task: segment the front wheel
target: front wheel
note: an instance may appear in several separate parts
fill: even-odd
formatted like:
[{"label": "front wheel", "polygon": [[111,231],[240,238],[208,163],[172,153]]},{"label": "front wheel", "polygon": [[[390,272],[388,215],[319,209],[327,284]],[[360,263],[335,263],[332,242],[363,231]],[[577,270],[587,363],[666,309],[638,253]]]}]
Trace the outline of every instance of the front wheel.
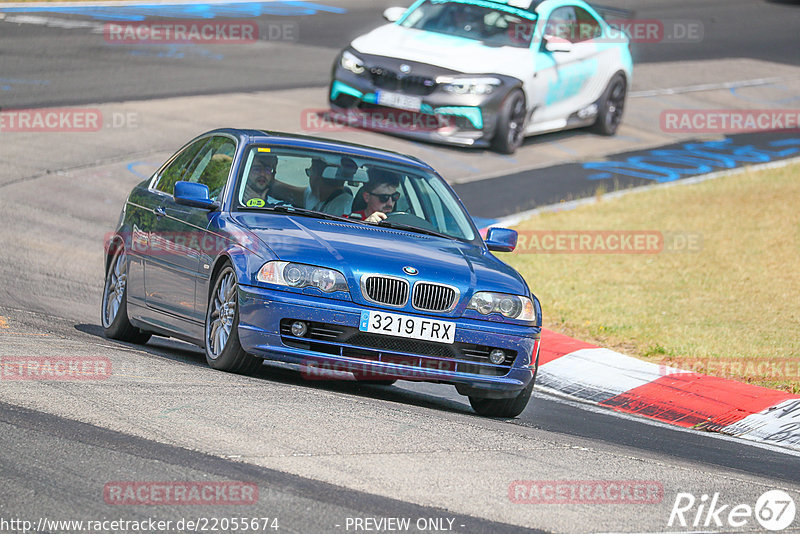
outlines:
[{"label": "front wheel", "polygon": [[495,135],[492,141],[493,148],[500,153],[511,154],[515,152],[522,144],[524,140],[524,130],[526,114],[526,109],[525,98],[521,90],[515,88],[505,99],[498,115],[498,120]]},{"label": "front wheel", "polygon": [[101,322],[106,338],[140,344],[146,343],[151,338],[151,333],[142,331],[131,324],[127,312],[127,257],[124,247],[121,245],[116,248],[106,275],[101,307]]},{"label": "front wheel", "polygon": [[260,367],[262,360],[245,352],[241,346],[238,333],[239,318],[238,299],[238,285],[235,272],[230,265],[225,265],[214,280],[213,290],[210,295],[205,324],[205,351],[207,363],[214,369],[243,374],[251,373]]},{"label": "front wheel", "polygon": [[469,400],[472,407],[479,415],[489,417],[512,418],[516,417],[522,413],[526,407],[530,399],[533,390],[534,380],[531,380],[530,384],[525,388],[516,396],[511,398],[497,399],[490,399],[472,396],[469,396]]},{"label": "front wheel", "polygon": [[592,128],[598,134],[610,136],[615,134],[621,122],[627,91],[627,83],[625,78],[622,74],[618,73],[610,81],[600,100],[597,119]]}]

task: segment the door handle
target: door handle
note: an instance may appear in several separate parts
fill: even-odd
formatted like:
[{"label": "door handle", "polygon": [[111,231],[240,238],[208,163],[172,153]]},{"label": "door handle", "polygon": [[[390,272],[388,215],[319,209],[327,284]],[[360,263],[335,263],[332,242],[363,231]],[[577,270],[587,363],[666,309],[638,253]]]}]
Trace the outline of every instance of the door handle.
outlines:
[{"label": "door handle", "polygon": [[166,215],[166,213],[163,207],[159,206],[155,208],[154,211],[157,217],[162,217]]}]

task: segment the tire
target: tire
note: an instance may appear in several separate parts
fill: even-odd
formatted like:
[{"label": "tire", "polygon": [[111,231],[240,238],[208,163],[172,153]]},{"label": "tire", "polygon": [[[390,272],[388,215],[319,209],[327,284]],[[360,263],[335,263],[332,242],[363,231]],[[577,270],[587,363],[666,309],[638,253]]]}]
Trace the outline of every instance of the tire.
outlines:
[{"label": "tire", "polygon": [[234,373],[247,374],[254,372],[262,365],[263,360],[245,352],[241,346],[238,333],[239,319],[238,296],[238,284],[235,272],[230,264],[226,264],[220,271],[214,279],[207,308],[204,331],[204,349],[208,365],[215,369]]},{"label": "tire", "polygon": [[618,72],[610,81],[600,100],[598,107],[598,115],[596,120],[591,129],[596,133],[607,136],[611,136],[615,134],[622,119],[627,91],[627,82],[625,76]]},{"label": "tire", "polygon": [[524,140],[524,135],[525,119],[527,112],[524,95],[520,89],[513,89],[506,97],[501,107],[498,117],[496,132],[492,141],[492,147],[498,152],[505,154],[513,154],[522,144]]},{"label": "tire", "polygon": [[101,323],[106,337],[111,339],[140,344],[146,343],[150,338],[152,334],[139,329],[130,323],[127,312],[127,256],[123,246],[119,245],[114,252],[106,275],[101,306]]},{"label": "tire", "polygon": [[516,397],[501,399],[491,399],[469,396],[469,400],[472,407],[479,415],[488,417],[511,418],[516,417],[523,412],[527,405],[532,394],[534,383],[534,379],[532,379],[529,385],[520,392]]}]

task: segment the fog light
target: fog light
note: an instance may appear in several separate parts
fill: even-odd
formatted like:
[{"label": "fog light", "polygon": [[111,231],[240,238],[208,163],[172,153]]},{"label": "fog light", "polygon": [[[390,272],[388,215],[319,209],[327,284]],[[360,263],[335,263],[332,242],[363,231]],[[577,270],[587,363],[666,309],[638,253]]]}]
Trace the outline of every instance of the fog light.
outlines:
[{"label": "fog light", "polygon": [[502,364],[505,360],[506,356],[503,350],[497,349],[493,349],[489,355],[489,359],[492,363],[497,365]]},{"label": "fog light", "polygon": [[291,331],[293,336],[298,337],[302,337],[306,334],[307,330],[307,324],[301,321],[294,321],[291,326]]}]

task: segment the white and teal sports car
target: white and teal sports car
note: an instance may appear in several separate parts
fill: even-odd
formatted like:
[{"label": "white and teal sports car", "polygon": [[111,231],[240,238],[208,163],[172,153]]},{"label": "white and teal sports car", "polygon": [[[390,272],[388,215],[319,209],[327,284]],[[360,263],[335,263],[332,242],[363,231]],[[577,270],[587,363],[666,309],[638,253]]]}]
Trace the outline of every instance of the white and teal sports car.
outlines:
[{"label": "white and teal sports car", "polygon": [[631,83],[632,63],[628,37],[583,0],[419,0],[409,8],[388,8],[383,14],[389,23],[355,39],[335,60],[329,96],[331,107],[339,116],[353,117],[368,114],[394,114],[394,124],[407,127],[397,131],[402,135],[464,146],[490,146],[503,153],[512,153],[521,145],[525,136],[571,128],[591,126],[602,135],[614,135],[620,123],[628,87]]}]

